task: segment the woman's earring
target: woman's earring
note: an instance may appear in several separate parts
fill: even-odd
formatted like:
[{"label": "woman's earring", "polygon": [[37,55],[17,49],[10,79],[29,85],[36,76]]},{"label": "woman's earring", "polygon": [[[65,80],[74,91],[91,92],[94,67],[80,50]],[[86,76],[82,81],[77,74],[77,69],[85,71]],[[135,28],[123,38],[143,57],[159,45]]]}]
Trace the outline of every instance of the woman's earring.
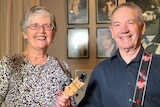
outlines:
[{"label": "woman's earring", "polygon": [[28,41],[29,40],[25,39],[25,43],[28,43]]}]

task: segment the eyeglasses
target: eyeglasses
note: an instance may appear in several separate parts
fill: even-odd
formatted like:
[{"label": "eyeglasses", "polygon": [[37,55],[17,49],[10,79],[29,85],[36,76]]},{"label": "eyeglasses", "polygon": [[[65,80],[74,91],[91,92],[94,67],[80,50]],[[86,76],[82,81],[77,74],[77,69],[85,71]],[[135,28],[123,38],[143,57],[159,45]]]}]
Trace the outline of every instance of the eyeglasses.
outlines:
[{"label": "eyeglasses", "polygon": [[33,30],[39,30],[41,28],[39,27],[43,27],[43,29],[50,31],[52,31],[54,29],[54,25],[48,24],[44,24],[41,26],[39,24],[37,23],[33,24],[32,24],[28,26],[27,27]]}]

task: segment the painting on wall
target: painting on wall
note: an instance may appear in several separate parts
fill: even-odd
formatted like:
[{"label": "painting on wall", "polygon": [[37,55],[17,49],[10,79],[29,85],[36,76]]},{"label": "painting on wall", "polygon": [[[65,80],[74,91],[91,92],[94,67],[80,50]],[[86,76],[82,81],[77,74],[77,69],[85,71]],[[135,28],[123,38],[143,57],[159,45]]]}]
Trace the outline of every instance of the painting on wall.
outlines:
[{"label": "painting on wall", "polygon": [[97,29],[97,35],[96,39],[97,43],[96,47],[97,51],[97,58],[102,58],[109,57],[114,53],[117,48],[117,46],[115,42],[112,38],[112,36],[110,30],[106,28],[100,28],[102,27],[98,28]]},{"label": "painting on wall", "polygon": [[88,8],[89,10],[88,5],[88,0],[67,0],[67,20],[68,24],[87,24],[89,23],[88,18]]},{"label": "painting on wall", "polygon": [[89,32],[88,28],[68,28],[68,44],[67,55],[69,59],[76,58],[89,58]]},{"label": "painting on wall", "polygon": [[110,23],[110,16],[112,12],[116,7],[118,4],[118,0],[96,0],[96,20],[98,24],[101,23]]},{"label": "painting on wall", "polygon": [[153,53],[160,54],[160,1],[156,0],[126,0],[126,2],[132,2],[140,6],[142,10],[143,13],[142,16],[146,24],[146,28],[145,33],[141,41],[142,41],[142,45],[144,46],[145,50],[146,50]]}]

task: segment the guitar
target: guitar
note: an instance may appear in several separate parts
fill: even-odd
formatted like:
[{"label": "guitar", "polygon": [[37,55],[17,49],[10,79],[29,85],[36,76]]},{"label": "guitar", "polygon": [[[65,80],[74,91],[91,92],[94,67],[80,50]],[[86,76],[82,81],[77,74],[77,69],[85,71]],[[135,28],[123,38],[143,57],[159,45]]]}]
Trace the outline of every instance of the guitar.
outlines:
[{"label": "guitar", "polygon": [[86,73],[82,73],[81,75],[76,77],[69,85],[65,87],[64,92],[65,94],[69,96],[73,96],[81,87],[85,85],[84,81],[85,81],[87,74]]},{"label": "guitar", "polygon": [[[85,85],[84,81],[86,78],[87,74],[86,73],[82,73],[82,74],[79,75],[81,76],[78,76],[68,85],[64,88],[64,93],[69,96],[73,96],[81,87]],[[64,72],[65,73],[70,76],[71,76],[70,73],[71,75],[71,70],[67,63],[68,62],[63,61],[62,64],[60,62],[57,58],[56,59],[63,70]]]}]

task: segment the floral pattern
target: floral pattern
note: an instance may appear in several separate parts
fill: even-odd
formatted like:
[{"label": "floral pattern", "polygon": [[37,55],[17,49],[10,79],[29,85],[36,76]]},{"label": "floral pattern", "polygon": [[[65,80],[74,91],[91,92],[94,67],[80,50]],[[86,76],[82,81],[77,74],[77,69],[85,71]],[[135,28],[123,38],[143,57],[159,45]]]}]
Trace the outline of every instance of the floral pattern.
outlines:
[{"label": "floral pattern", "polygon": [[[4,102],[6,107],[55,107],[55,102],[57,95],[57,90],[60,89],[62,90],[65,86],[65,84],[69,84],[70,80],[71,80],[69,76],[63,70],[57,59],[54,57],[48,56],[48,58],[45,64],[41,65],[34,66],[24,57],[23,57],[22,53],[18,53],[11,56],[4,56],[0,62],[0,105],[3,101]],[[72,104],[75,105],[75,101],[72,97]]]}]

